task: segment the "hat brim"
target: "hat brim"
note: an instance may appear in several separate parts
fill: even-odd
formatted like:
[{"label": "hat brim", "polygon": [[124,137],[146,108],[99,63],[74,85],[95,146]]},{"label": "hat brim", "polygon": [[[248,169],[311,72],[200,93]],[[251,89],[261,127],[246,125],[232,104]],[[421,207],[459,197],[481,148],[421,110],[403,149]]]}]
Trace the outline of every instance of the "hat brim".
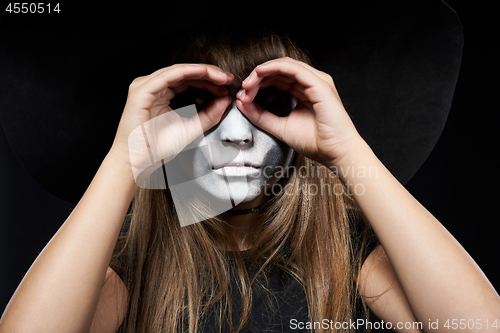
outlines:
[{"label": "hat brim", "polygon": [[11,147],[23,166],[46,190],[63,199],[75,203],[79,201],[111,145],[125,104],[128,86],[135,77],[148,74],[164,66],[171,40],[184,30],[196,23],[210,24],[212,16],[226,20],[228,25],[268,23],[272,22],[290,34],[310,53],[316,66],[332,76],[346,108],[361,135],[397,179],[404,184],[411,178],[426,159],[440,136],[450,108],[461,62],[463,40],[461,23],[457,16],[443,1],[381,2],[368,1],[337,5],[332,10],[326,2],[300,9],[280,4],[266,4],[264,12],[256,5],[249,9],[186,4],[143,6],[137,13],[137,8],[121,6],[118,14],[111,8],[103,8],[86,16],[77,11],[73,12],[74,21],[68,20],[63,31],[54,27],[43,32],[4,30],[1,35],[0,68],[0,118]]}]

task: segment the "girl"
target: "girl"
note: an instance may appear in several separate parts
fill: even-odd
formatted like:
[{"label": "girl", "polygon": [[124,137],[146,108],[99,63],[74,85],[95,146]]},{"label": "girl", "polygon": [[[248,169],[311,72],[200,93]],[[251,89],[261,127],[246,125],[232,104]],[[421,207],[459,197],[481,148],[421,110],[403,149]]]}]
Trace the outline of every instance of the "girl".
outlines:
[{"label": "girl", "polygon": [[[34,263],[14,295],[0,322],[0,332],[50,331],[133,332],[285,331],[299,329],[319,331],[347,331],[357,327],[347,324],[361,318],[359,297],[382,321],[392,323],[394,330],[405,330],[396,323],[420,322],[406,331],[437,331],[428,324],[453,319],[495,322],[500,312],[500,299],[486,277],[460,245],[426,209],[419,204],[389,172],[358,133],[343,106],[331,77],[313,67],[306,54],[286,36],[268,32],[261,34],[255,32],[233,38],[219,30],[212,34],[201,34],[192,39],[173,57],[174,64],[133,81],[114,143],[81,201]],[[170,113],[176,132],[156,130],[159,140],[146,143],[162,166],[154,173],[167,175],[168,189],[150,189],[134,171],[149,163],[147,154],[133,156],[130,133],[140,127],[149,139],[152,131],[145,124]],[[169,166],[178,166],[197,186],[196,196],[174,191]],[[172,111],[194,101],[199,112],[192,118],[178,118]],[[206,217],[202,222],[181,226],[180,220],[185,210]],[[213,203],[229,202],[235,207],[217,215],[206,213]],[[129,226],[121,227],[133,199]],[[374,173],[342,172],[349,167]],[[376,243],[369,234],[372,228],[380,244],[372,250]]]}]

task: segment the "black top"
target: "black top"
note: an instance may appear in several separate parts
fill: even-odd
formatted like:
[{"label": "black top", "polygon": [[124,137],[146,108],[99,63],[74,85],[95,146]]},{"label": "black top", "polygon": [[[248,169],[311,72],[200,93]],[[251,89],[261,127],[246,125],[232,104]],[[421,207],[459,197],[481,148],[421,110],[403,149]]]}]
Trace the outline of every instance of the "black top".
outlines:
[{"label": "black top", "polygon": [[[277,267],[273,267],[268,275],[269,279],[269,287],[275,297],[271,298],[272,305],[269,305],[267,297],[260,288],[253,288],[252,301],[252,308],[249,320],[241,332],[246,333],[257,332],[255,333],[274,332],[312,332],[306,328],[309,321],[308,314],[308,309],[305,291],[300,283]],[[372,232],[368,240],[362,258],[363,262],[371,252],[379,243]],[[218,324],[214,317],[209,317],[206,324],[200,332],[207,333],[213,333],[218,332]],[[238,290],[236,283],[233,278],[232,285],[232,290],[234,290],[232,297],[233,304],[238,308],[241,303],[241,295]],[[356,308],[354,321],[359,318],[365,319],[362,305],[360,302]],[[247,268],[251,279],[252,277],[248,257],[251,250],[247,250],[241,252],[246,263]],[[233,319],[239,324],[241,309],[237,308],[233,313]],[[354,246],[359,248],[359,244],[354,237]],[[357,332],[364,332],[361,329]]]},{"label": "black top", "polygon": [[[269,286],[274,296],[269,299],[273,302],[269,305],[267,297],[260,288],[253,288],[251,313],[247,323],[241,332],[243,333],[284,332],[310,332],[312,331],[304,328],[308,321],[308,309],[305,292],[302,286],[292,277],[276,267],[271,267],[268,274]],[[231,282],[233,313],[232,320],[239,324],[241,316],[241,296],[234,277]],[[378,241],[372,231],[370,230],[366,245],[363,252],[362,258],[363,262],[378,244]],[[219,323],[214,316],[209,316],[199,332],[204,333],[218,332]],[[358,237],[361,226],[358,222],[359,229],[353,231],[352,238],[355,251],[359,251],[360,244]],[[240,251],[246,263],[247,269],[251,279],[252,274],[248,257],[251,250]],[[360,318],[364,319],[364,314],[362,310],[362,305],[358,304],[356,311],[356,316],[353,320]]]},{"label": "black top", "polygon": [[[271,307],[268,300],[261,288],[253,288],[252,300],[253,298],[251,313],[246,327],[241,331],[242,333],[259,332],[300,332],[303,330],[290,329],[290,320],[295,319],[302,322],[307,321],[308,313],[305,291],[297,281],[277,267],[272,267],[267,275],[269,280],[269,288],[273,293],[274,297],[270,297]],[[232,302],[235,308],[233,312],[233,320],[239,323],[241,316],[241,295],[237,287],[235,279],[233,277],[232,282],[231,290],[235,291],[232,295]],[[209,317],[201,332],[206,333],[218,332],[218,324],[214,317]],[[250,269],[250,264],[248,257],[251,250],[241,251],[251,280],[253,275]]]}]

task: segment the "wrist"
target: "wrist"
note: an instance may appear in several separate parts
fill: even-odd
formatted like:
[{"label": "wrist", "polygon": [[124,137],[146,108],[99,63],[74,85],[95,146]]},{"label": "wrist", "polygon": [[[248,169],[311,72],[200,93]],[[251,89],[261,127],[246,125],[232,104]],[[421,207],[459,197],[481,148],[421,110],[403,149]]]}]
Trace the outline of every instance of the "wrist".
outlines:
[{"label": "wrist", "polygon": [[347,166],[352,164],[352,160],[358,160],[362,156],[366,156],[374,153],[366,142],[361,136],[358,135],[344,141],[342,145],[342,149],[339,149],[339,153],[327,159],[328,166],[334,166],[338,168]]},{"label": "wrist", "polygon": [[362,178],[375,176],[377,175],[380,162],[368,144],[360,137],[353,139],[347,144],[343,154],[340,154],[334,158],[328,160],[327,165],[331,170],[335,172],[344,183],[351,182],[356,182],[356,178]]},{"label": "wrist", "polygon": [[135,193],[138,189],[133,173],[129,158],[128,153],[116,148],[111,148],[105,157],[103,163],[108,168],[112,169],[114,174],[115,173],[119,175],[123,178],[124,185],[126,186]]},{"label": "wrist", "polygon": [[117,167],[119,167],[125,171],[126,170],[131,170],[131,165],[128,147],[124,147],[117,145],[113,144],[107,154],[105,158],[117,164]]}]

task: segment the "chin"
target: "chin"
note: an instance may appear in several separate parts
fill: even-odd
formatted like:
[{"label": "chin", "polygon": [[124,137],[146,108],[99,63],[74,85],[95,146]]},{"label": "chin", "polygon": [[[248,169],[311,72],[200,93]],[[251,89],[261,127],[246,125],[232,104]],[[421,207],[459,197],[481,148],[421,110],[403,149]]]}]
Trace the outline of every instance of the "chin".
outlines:
[{"label": "chin", "polygon": [[205,190],[208,194],[210,196],[219,201],[232,202],[236,205],[254,200],[260,196],[263,193],[265,186],[262,182],[258,180],[248,181],[246,177],[240,177],[245,179],[227,181],[229,182],[209,182],[197,181],[197,185]]},{"label": "chin", "polygon": [[235,186],[232,184],[230,184],[231,193],[233,196],[233,200],[235,204],[250,202],[258,198],[261,194],[264,189],[260,186],[256,186],[251,183],[245,183],[246,186],[242,186],[241,191],[239,184]]}]

